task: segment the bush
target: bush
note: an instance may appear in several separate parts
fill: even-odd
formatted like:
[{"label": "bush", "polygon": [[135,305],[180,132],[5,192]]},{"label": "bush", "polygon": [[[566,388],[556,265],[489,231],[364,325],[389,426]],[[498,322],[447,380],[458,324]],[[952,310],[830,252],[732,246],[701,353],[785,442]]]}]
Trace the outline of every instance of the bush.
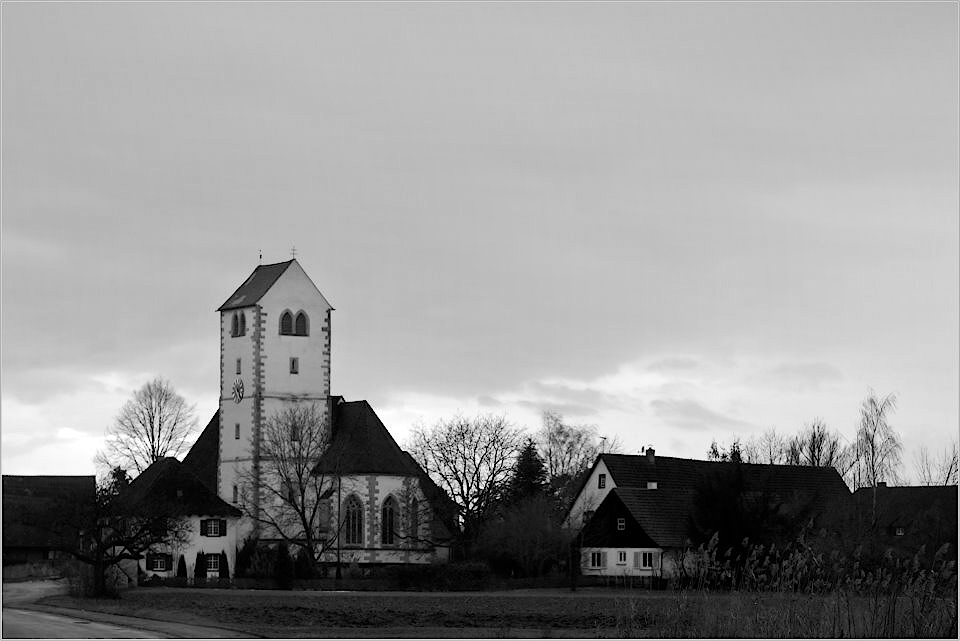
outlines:
[{"label": "bush", "polygon": [[444,588],[452,591],[479,590],[485,589],[491,582],[493,577],[493,572],[486,562],[470,562],[454,563],[444,566],[441,575],[441,582]]},{"label": "bush", "polygon": [[314,579],[316,574],[311,553],[305,547],[301,547],[298,552],[295,563],[295,575],[297,579],[304,580],[309,580]]},{"label": "bush", "polygon": [[294,565],[289,553],[289,549],[286,541],[281,541],[276,550],[275,573],[275,577],[279,589],[288,590],[292,589],[294,574]]}]

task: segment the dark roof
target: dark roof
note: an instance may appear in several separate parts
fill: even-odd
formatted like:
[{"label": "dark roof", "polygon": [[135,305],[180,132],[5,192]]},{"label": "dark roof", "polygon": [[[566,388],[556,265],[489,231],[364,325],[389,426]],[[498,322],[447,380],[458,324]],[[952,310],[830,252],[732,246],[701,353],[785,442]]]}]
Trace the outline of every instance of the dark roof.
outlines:
[{"label": "dark roof", "polygon": [[214,516],[241,516],[241,511],[224,501],[212,491],[193,473],[175,458],[167,457],[154,462],[135,479],[122,493],[120,499],[121,504],[132,510],[154,509],[169,510],[170,514],[187,516],[191,515]]},{"label": "dark roof", "polygon": [[[649,481],[657,482],[658,490],[675,491],[692,491],[700,481],[709,476],[730,468],[732,463],[658,456],[610,454],[603,454],[597,458],[603,460],[615,485],[619,487],[645,488]],[[849,490],[837,471],[831,467],[821,467],[740,463],[739,467],[747,489],[762,490],[785,501],[798,494],[827,500],[849,496]]]},{"label": "dark roof", "polygon": [[183,460],[183,466],[199,478],[210,491],[217,493],[217,485],[219,458],[219,410],[217,410],[205,428],[198,437]]},{"label": "dark roof", "polygon": [[620,499],[633,517],[648,535],[661,547],[682,547],[688,543],[689,533],[689,517],[692,505],[692,493],[657,489],[653,490],[634,488],[614,488],[609,494]]},{"label": "dark roof", "polygon": [[365,401],[348,402],[335,400],[332,404],[333,432],[330,446],[315,467],[315,473],[414,475],[418,476],[423,473],[398,445],[369,404]]},{"label": "dark roof", "polygon": [[867,487],[858,489],[853,495],[854,512],[861,520],[874,522],[880,528],[908,527],[916,522],[921,523],[926,511],[937,510],[947,522],[957,523],[958,486],[951,486],[935,486]]},{"label": "dark roof", "polygon": [[279,263],[258,266],[246,280],[227,300],[217,311],[221,311],[255,305],[284,272],[295,260],[291,260]]},{"label": "dark roof", "polygon": [[52,548],[64,543],[75,543],[77,532],[87,511],[92,512],[96,499],[96,482],[94,476],[19,476],[3,475],[2,480],[3,502],[3,547],[29,547]]}]

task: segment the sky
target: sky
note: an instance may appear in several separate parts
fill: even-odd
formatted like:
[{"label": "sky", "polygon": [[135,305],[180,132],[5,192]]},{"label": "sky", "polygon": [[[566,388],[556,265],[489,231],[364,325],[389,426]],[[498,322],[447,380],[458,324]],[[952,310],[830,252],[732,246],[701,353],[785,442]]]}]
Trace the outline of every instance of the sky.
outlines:
[{"label": "sky", "polygon": [[954,3],[3,3],[0,47],[2,154],[0,313],[0,465],[4,474],[91,474],[107,428],[133,390],[162,375],[195,407],[200,430],[218,407],[219,319],[216,310],[257,265],[296,258],[332,305],[332,394],[369,401],[401,446],[412,430],[457,414],[496,413],[534,434],[545,410],[560,412],[571,424],[590,425],[632,454],[652,445],[660,455],[704,458],[712,440],[748,439],[772,428],[791,435],[817,417],[849,441],[857,429],[860,404],[871,391],[898,397],[891,423],[903,440],[905,477],[920,446],[937,452],[956,440],[960,426],[960,175],[958,117],[958,5]]}]

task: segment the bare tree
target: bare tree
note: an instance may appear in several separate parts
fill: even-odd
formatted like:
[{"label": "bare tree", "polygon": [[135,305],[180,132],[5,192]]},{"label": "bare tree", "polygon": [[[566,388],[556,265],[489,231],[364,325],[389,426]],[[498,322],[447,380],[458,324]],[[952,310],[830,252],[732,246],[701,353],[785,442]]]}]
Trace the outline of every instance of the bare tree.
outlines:
[{"label": "bare tree", "polygon": [[438,421],[430,430],[418,426],[413,432],[410,450],[412,456],[449,496],[456,503],[465,539],[469,542],[477,535],[478,527],[490,509],[503,495],[511,476],[522,440],[521,432],[503,416],[480,415],[472,420],[459,415],[451,419]]},{"label": "bare tree", "polygon": [[901,461],[902,444],[898,435],[889,424],[889,416],[896,408],[896,397],[892,393],[880,399],[872,389],[861,405],[861,416],[856,441],[854,445],[853,484],[855,489],[862,487],[875,487],[881,482],[896,482]]},{"label": "bare tree", "polygon": [[786,448],[786,464],[819,467],[834,467],[842,477],[846,475],[853,464],[853,456],[850,448],[843,443],[842,437],[838,434],[829,430],[823,420],[816,417],[811,423],[807,425],[795,436],[791,438]]},{"label": "bare tree", "polygon": [[591,467],[599,454],[603,452],[616,453],[622,449],[616,437],[608,440],[598,434],[595,426],[566,424],[562,415],[556,412],[544,411],[542,415],[542,427],[536,435],[536,443],[545,468],[548,483],[564,508],[575,498],[571,494],[575,491],[579,480]]},{"label": "bare tree", "polygon": [[957,442],[953,442],[949,447],[941,451],[940,455],[934,458],[926,447],[922,446],[919,451],[914,457],[914,467],[917,474],[918,482],[922,485],[930,486],[939,485],[956,485],[958,481],[958,447]]},{"label": "bare tree", "polygon": [[[270,536],[275,536],[291,544],[307,549],[315,565],[324,552],[332,548],[339,537],[340,526],[328,531],[327,525],[331,517],[328,498],[336,489],[337,475],[318,470],[318,464],[325,454],[334,461],[340,453],[331,451],[331,432],[325,413],[316,403],[291,405],[268,419],[261,429],[259,448],[259,465],[239,470],[238,479],[243,495],[241,510]],[[338,525],[343,526],[337,510]]]},{"label": "bare tree", "polygon": [[176,392],[169,382],[158,377],[145,384],[123,405],[113,424],[107,428],[105,450],[98,452],[96,459],[98,464],[107,469],[118,467],[138,475],[157,460],[167,457],[178,457],[189,449],[188,440],[196,428],[195,407],[187,404],[184,398]]}]

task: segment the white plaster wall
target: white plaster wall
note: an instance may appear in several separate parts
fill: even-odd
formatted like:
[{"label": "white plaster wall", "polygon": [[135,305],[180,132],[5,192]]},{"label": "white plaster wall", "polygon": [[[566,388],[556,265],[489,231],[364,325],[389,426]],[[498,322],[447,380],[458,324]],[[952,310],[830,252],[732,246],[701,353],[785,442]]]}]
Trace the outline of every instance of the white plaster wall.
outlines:
[{"label": "white plaster wall", "polygon": [[[661,575],[661,560],[664,556],[660,548],[613,548],[585,547],[581,550],[581,573],[586,576],[629,576],[640,577]],[[634,568],[634,556],[635,552],[649,552],[654,554],[653,568]],[[592,568],[589,563],[592,552],[607,552],[607,564],[605,568]],[[617,559],[620,552],[626,552],[626,563],[619,563]]]},{"label": "white plaster wall", "polygon": [[[596,510],[611,489],[616,487],[602,458],[596,465],[580,493],[575,499],[564,523],[564,527],[579,531],[583,525],[583,515],[585,511]],[[605,489],[598,488],[598,482],[600,474],[606,474]]]},{"label": "white plaster wall", "polygon": [[[208,554],[218,554],[222,551],[226,553],[228,559],[230,576],[235,576],[236,566],[236,551],[238,542],[236,518],[227,518],[227,531],[225,536],[209,537],[200,535],[200,521],[208,519],[220,519],[224,517],[202,516],[188,516],[190,534],[188,539],[180,544],[153,546],[152,552],[172,554],[172,568],[164,572],[154,572],[147,567],[145,558],[141,563],[148,576],[157,575],[161,577],[175,577],[180,555],[184,556],[186,564],[188,578],[194,578],[196,556],[199,551]],[[214,576],[208,572],[208,577]]]},{"label": "white plaster wall", "polygon": [[[251,445],[256,382],[254,376],[254,363],[256,343],[255,321],[257,309],[250,307],[221,313],[221,341],[222,347],[221,364],[220,415],[220,466],[218,484],[218,496],[232,504],[232,488],[237,482],[235,470],[240,466],[249,466],[251,461]],[[246,313],[247,329],[246,336],[231,337],[231,324],[234,311]],[[233,384],[238,377],[244,383],[244,396],[240,403],[235,402],[233,396]],[[241,358],[241,373],[236,375],[236,361]],[[236,424],[240,424],[240,439],[236,438]]]}]

